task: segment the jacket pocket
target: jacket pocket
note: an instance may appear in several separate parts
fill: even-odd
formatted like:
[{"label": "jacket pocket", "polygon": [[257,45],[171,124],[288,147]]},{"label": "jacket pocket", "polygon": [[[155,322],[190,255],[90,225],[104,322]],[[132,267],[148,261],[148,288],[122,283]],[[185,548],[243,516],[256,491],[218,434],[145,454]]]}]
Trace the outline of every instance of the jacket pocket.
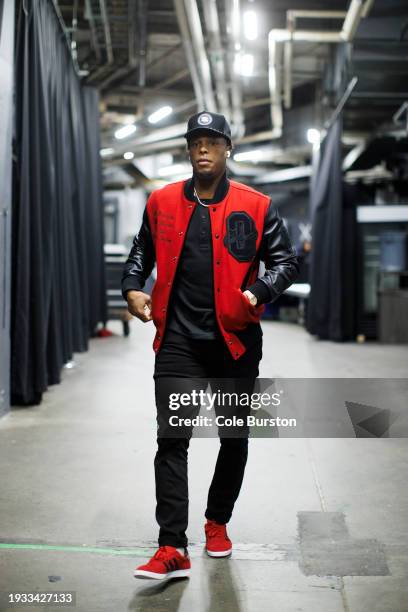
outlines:
[{"label": "jacket pocket", "polygon": [[246,328],[249,323],[255,323],[259,322],[260,315],[263,309],[252,305],[240,289],[233,289],[231,293],[228,294],[228,301],[224,298],[222,311],[220,314],[220,319],[226,331],[237,331]]},{"label": "jacket pocket", "polygon": [[160,301],[160,295],[159,290],[158,281],[156,280],[151,293],[152,309],[151,313],[154,325],[157,329],[160,326],[163,320],[164,316]]}]

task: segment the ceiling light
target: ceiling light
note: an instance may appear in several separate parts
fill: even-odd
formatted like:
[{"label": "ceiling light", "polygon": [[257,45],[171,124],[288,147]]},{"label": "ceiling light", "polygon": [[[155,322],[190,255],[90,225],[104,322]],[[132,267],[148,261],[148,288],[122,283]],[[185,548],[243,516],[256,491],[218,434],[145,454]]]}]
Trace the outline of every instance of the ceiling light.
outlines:
[{"label": "ceiling light", "polygon": [[114,154],[114,149],[111,147],[106,147],[108,148],[104,148],[100,149],[100,155],[103,157],[111,155],[113,152]]},{"label": "ceiling light", "polygon": [[319,144],[320,142],[320,131],[314,128],[311,128],[307,130],[307,139],[309,143],[314,144]]},{"label": "ceiling light", "polygon": [[163,106],[156,111],[151,114],[148,118],[149,123],[154,124],[160,121],[172,113],[172,107],[168,106]]},{"label": "ceiling light", "polygon": [[258,29],[257,16],[254,10],[249,10],[244,13],[244,21],[243,19],[244,27],[244,34],[247,40],[255,40],[258,36]]},{"label": "ceiling light", "polygon": [[123,139],[129,136],[135,132],[137,127],[133,124],[129,124],[122,127],[115,131],[114,135],[116,139]]},{"label": "ceiling light", "polygon": [[134,158],[134,153],[129,151],[130,152],[125,152],[123,156],[125,160],[130,160]]},{"label": "ceiling light", "polygon": [[254,67],[254,56],[250,54],[243,54],[241,58],[241,62],[240,71],[242,75],[248,77],[252,76]]}]

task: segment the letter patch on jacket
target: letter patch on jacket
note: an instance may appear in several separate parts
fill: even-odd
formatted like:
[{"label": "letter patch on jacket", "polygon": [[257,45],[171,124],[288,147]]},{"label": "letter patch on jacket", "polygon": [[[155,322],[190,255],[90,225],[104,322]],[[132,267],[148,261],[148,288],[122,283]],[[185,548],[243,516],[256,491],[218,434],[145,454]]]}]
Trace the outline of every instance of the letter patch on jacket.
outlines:
[{"label": "letter patch on jacket", "polygon": [[229,214],[226,220],[226,234],[224,240],[224,244],[227,248],[230,254],[236,259],[241,262],[250,261],[256,255],[256,242],[258,235],[254,220],[250,217],[248,213],[244,211],[237,211]]}]

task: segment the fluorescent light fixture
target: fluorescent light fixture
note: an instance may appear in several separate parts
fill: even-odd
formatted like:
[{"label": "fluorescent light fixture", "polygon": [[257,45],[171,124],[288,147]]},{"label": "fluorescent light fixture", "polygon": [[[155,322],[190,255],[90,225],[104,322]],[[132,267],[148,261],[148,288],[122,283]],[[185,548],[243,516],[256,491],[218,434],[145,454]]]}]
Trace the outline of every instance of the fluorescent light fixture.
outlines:
[{"label": "fluorescent light fixture", "polygon": [[307,138],[308,142],[315,145],[320,143],[320,131],[314,128],[311,128],[307,130]]},{"label": "fluorescent light fixture", "polygon": [[256,12],[252,10],[249,10],[244,13],[244,17],[243,21],[244,25],[244,34],[247,40],[255,40],[258,36],[258,25]]},{"label": "fluorescent light fixture", "polygon": [[123,156],[125,160],[130,160],[134,158],[134,153],[129,151],[130,152],[125,152]]},{"label": "fluorescent light fixture", "polygon": [[148,118],[149,123],[154,124],[160,121],[172,113],[172,107],[168,106],[163,106],[156,111],[151,114]]},{"label": "fluorescent light fixture", "polygon": [[248,77],[252,76],[254,68],[254,56],[250,54],[243,54],[241,58],[240,73],[241,71],[242,76],[244,76]]},{"label": "fluorescent light fixture", "polygon": [[234,154],[233,159],[238,162],[251,161],[249,162],[257,163],[262,157],[262,151],[260,150],[251,150],[243,152]]},{"label": "fluorescent light fixture", "polygon": [[108,148],[104,148],[100,149],[100,154],[103,158],[104,157],[108,156],[114,153],[114,149],[111,147],[106,147]]},{"label": "fluorescent light fixture", "polygon": [[187,165],[185,164],[174,164],[170,166],[165,166],[158,169],[158,175],[161,176],[168,176],[175,175],[183,173],[183,174],[186,173]]},{"label": "fluorescent light fixture", "polygon": [[129,136],[135,132],[136,130],[136,125],[132,124],[130,124],[122,127],[115,131],[114,135],[116,139],[123,139]]}]

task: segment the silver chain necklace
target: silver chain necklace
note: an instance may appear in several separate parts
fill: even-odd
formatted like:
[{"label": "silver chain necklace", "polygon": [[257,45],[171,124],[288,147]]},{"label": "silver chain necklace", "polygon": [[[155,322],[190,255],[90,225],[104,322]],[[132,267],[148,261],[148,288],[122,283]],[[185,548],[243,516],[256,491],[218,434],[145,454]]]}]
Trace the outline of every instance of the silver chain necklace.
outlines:
[{"label": "silver chain necklace", "polygon": [[196,198],[198,202],[198,203],[207,208],[208,208],[209,204],[204,204],[200,199],[196,191],[195,186],[194,188],[194,195]]}]

